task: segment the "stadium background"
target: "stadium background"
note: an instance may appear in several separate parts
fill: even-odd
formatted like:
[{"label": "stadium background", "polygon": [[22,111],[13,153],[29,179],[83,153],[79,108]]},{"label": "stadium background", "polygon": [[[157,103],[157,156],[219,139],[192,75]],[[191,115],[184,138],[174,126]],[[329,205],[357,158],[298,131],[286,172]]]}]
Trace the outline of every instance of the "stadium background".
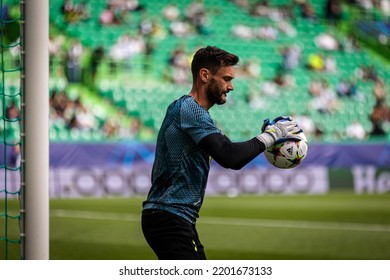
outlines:
[{"label": "stadium background", "polygon": [[[388,90],[390,76],[389,65],[389,1],[331,1],[325,0],[221,1],[76,1],[50,0],[50,117],[50,132],[51,259],[154,259],[139,231],[138,216],[143,196],[148,189],[155,139],[167,105],[175,98],[188,93],[191,79],[188,69],[192,54],[199,46],[216,45],[240,56],[241,60],[235,81],[235,89],[224,106],[214,107],[210,112],[221,129],[234,140],[245,140],[257,134],[263,119],[280,115],[292,115],[301,123],[309,140],[309,154],[303,165],[293,170],[281,171],[268,166],[262,155],[240,172],[223,170],[214,164],[209,181],[208,196],[199,223],[212,259],[389,259],[389,227],[390,153],[389,140],[390,120]],[[19,114],[20,102],[19,72],[15,71],[3,79],[3,147],[0,157],[7,171],[1,174],[7,193],[18,195],[19,181],[18,147],[20,140]],[[18,1],[2,1],[3,44],[13,46],[2,50],[3,68],[18,69],[20,57],[18,51],[18,21]],[[7,238],[0,238],[3,258],[18,258],[18,222],[9,222],[4,230]],[[17,201],[10,199],[3,208],[17,208]],[[226,226],[234,228],[224,239],[215,231],[226,232]],[[13,248],[4,253],[4,243]]]}]

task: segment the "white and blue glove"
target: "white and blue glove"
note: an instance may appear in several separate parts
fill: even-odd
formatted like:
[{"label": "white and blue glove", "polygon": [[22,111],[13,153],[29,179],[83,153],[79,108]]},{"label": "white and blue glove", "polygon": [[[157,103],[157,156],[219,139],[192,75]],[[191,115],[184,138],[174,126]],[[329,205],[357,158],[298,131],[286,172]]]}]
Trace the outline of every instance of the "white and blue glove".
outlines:
[{"label": "white and blue glove", "polygon": [[255,137],[260,140],[264,144],[266,148],[268,148],[275,144],[280,143],[287,140],[292,140],[299,141],[300,139],[298,134],[304,131],[299,127],[298,123],[294,121],[291,117],[282,116],[275,118],[272,122],[268,119],[264,120],[264,122],[260,134]]}]

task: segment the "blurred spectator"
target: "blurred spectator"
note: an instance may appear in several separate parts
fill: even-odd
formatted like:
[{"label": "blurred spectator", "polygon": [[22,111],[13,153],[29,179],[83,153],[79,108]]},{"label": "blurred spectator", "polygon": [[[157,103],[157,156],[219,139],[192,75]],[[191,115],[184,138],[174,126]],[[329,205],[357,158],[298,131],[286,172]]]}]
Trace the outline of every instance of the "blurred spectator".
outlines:
[{"label": "blurred spectator", "polygon": [[[118,137],[120,137],[120,139],[136,139],[138,136],[142,123],[141,119],[137,116],[138,117],[133,117],[125,124],[121,123],[121,125],[119,125],[118,132]],[[121,111],[121,114],[125,115],[127,113],[123,112],[123,114]]]},{"label": "blurred spectator", "polygon": [[301,16],[306,19],[311,20],[316,20],[317,18],[315,11],[312,5],[309,1],[310,0],[305,0],[301,1],[297,1],[300,8]]},{"label": "blurred spectator", "polygon": [[49,53],[50,73],[52,72],[53,68],[53,63],[55,59],[61,59],[62,55],[63,47],[63,45],[65,41],[65,36],[63,35],[59,35],[55,37],[54,37],[51,35],[49,35],[49,44],[48,42],[49,49]]},{"label": "blurred spectator", "polygon": [[250,5],[250,1],[248,0],[234,0],[233,2],[240,7],[246,9],[248,9]]},{"label": "blurred spectator", "polygon": [[81,97],[69,98],[66,91],[58,91],[52,90],[50,97],[50,124],[62,129],[67,130],[73,134],[78,135],[82,135],[82,133],[97,133],[105,138],[112,139],[140,139],[142,132],[142,138],[151,140],[155,135],[154,128],[145,126],[139,117],[128,117],[126,113],[122,110],[118,110],[115,116],[108,117],[96,116],[96,111],[92,111],[90,107],[86,107],[82,102]]},{"label": "blurred spectator", "polygon": [[312,109],[324,114],[331,114],[335,112],[336,109],[337,111],[338,106],[338,102],[336,93],[331,87],[328,81],[323,79],[321,82],[320,86],[319,86],[317,95],[313,96],[313,98],[310,102],[309,104]]},{"label": "blurred spectator", "polygon": [[269,0],[263,0],[261,1],[255,1],[253,5],[250,9],[250,11],[251,15],[263,17],[268,17],[272,8],[270,6]]},{"label": "blurred spectator", "polygon": [[377,81],[378,77],[377,71],[374,65],[370,65],[366,66],[367,65],[360,65],[355,71],[355,76],[359,79],[365,80],[368,81],[373,81],[373,82]]},{"label": "blurred spectator", "polygon": [[107,138],[114,138],[118,136],[120,130],[120,126],[118,122],[113,118],[108,118],[104,123],[102,130],[103,130],[103,136]]},{"label": "blurred spectator", "polygon": [[142,36],[147,37],[153,34],[155,21],[145,13],[144,13],[142,14],[141,15],[141,19],[139,23],[139,31]]},{"label": "blurred spectator", "polygon": [[1,10],[1,16],[0,14],[2,22],[5,22],[11,19],[10,17],[9,8],[8,4],[6,3],[2,3],[1,8],[0,6]]},{"label": "blurred spectator", "polygon": [[160,19],[161,18],[153,18],[152,21],[152,28],[151,32],[148,37],[147,40],[151,39],[157,41],[166,38],[168,31],[163,24]]},{"label": "blurred spectator", "polygon": [[242,24],[237,24],[232,27],[231,31],[233,35],[234,36],[241,39],[247,39],[249,40],[254,38],[254,32],[252,28],[246,25]]},{"label": "blurred spectator", "polygon": [[145,46],[144,53],[143,68],[145,73],[148,73],[149,71],[153,66],[153,53],[154,53],[156,49],[156,45],[152,37],[151,36],[147,36],[145,39]]},{"label": "blurred spectator", "polygon": [[123,24],[128,22],[127,17],[129,15],[129,12],[140,11],[144,10],[144,6],[140,4],[138,0],[108,0],[105,9],[101,13],[99,17],[99,22],[104,25],[119,24]]},{"label": "blurred spectator", "polygon": [[320,95],[321,93],[322,84],[321,80],[316,79],[312,79],[309,84],[308,93],[309,91],[310,96],[315,97]]},{"label": "blurred spectator", "polygon": [[328,21],[332,24],[337,24],[342,18],[343,12],[341,0],[327,0],[325,8],[325,16]]},{"label": "blurred spectator", "polygon": [[111,48],[108,54],[111,59],[110,63],[111,67],[111,72],[113,75],[116,71],[117,64],[124,63],[125,66],[130,67],[131,63],[131,58],[135,55],[145,53],[145,49],[146,45],[144,39],[140,34],[132,36],[128,34],[124,34],[118,38],[115,44]]},{"label": "blurred spectator", "polygon": [[358,86],[358,84],[355,78],[351,77],[349,80],[350,92],[350,97],[360,98],[361,96]]},{"label": "blurred spectator", "polygon": [[348,81],[344,79],[341,79],[336,85],[336,92],[339,97],[343,97],[351,95],[350,94],[350,89]]},{"label": "blurred spectator", "polygon": [[284,73],[280,71],[276,73],[276,75],[271,79],[263,81],[265,82],[260,83],[260,91],[263,95],[271,97],[278,97],[282,94],[283,90],[283,89],[296,87],[295,86],[295,80],[294,76]]},{"label": "blurred spectator", "polygon": [[256,38],[261,39],[273,41],[277,39],[279,35],[279,33],[278,29],[271,25],[266,25],[262,26],[254,28],[254,34]]},{"label": "blurred spectator", "polygon": [[292,46],[288,46],[284,47],[281,51],[282,57],[282,66],[283,70],[291,71],[295,69],[299,66],[300,60],[301,50],[299,46],[297,45],[290,45]]},{"label": "blurred spectator", "polygon": [[278,85],[271,80],[267,80],[263,82],[261,86],[261,93],[262,93],[266,96],[280,97],[281,93]]},{"label": "blurred spectator", "polygon": [[364,140],[366,137],[366,132],[362,124],[358,120],[354,120],[352,123],[347,126],[346,130],[346,134],[347,138],[352,139],[360,140]]},{"label": "blurred spectator", "polygon": [[192,27],[189,22],[182,18],[178,18],[170,23],[169,30],[171,34],[177,37],[186,37],[194,33]]},{"label": "blurred spectator", "polygon": [[130,132],[129,130],[131,138],[136,138],[140,131],[142,124],[142,122],[140,118],[138,116],[131,121]]},{"label": "blurred spectator", "polygon": [[306,66],[309,70],[316,71],[322,72],[325,68],[325,64],[324,55],[320,53],[313,53],[309,55],[308,58]]},{"label": "blurred spectator", "polygon": [[6,108],[6,118],[9,120],[13,121],[18,119],[19,117],[19,110],[14,101],[12,101]]},{"label": "blurred spectator", "polygon": [[337,72],[337,62],[335,58],[331,55],[326,55],[324,59],[324,71],[328,73],[332,73],[333,74]]},{"label": "blurred spectator", "polygon": [[80,17],[80,20],[88,20],[90,17],[90,9],[88,1],[82,1],[76,6],[76,10]]},{"label": "blurred spectator", "polygon": [[356,39],[354,35],[348,34],[350,35],[344,36],[343,35],[341,39],[340,40],[340,49],[347,53],[352,53],[360,49],[360,45],[358,40]]},{"label": "blurred spectator", "polygon": [[69,82],[72,83],[76,83],[81,82],[82,79],[81,60],[84,50],[84,49],[80,41],[76,40],[74,40],[71,44],[67,52],[66,61],[66,76]]},{"label": "blurred spectator", "polygon": [[74,102],[75,106],[74,107],[74,114],[76,117],[79,127],[77,127],[81,130],[86,131],[90,131],[94,129],[97,126],[95,117],[91,110],[82,104],[80,98],[77,98]]},{"label": "blurred spectator", "polygon": [[337,82],[335,89],[338,97],[356,97],[358,93],[356,81],[352,79],[348,79],[342,78]]},{"label": "blurred spectator", "polygon": [[62,5],[61,7],[61,11],[64,17],[64,21],[68,23],[76,23],[80,21],[89,19],[90,17],[89,9],[88,5],[86,1],[82,1],[78,4],[74,4],[72,0],[64,0]]},{"label": "blurred spectator", "polygon": [[116,17],[114,12],[111,8],[110,5],[107,5],[105,9],[101,12],[99,19],[99,22],[103,25],[110,25],[116,23],[114,24],[119,24],[119,20]]},{"label": "blurred spectator", "polygon": [[62,6],[61,5],[61,10],[64,15],[67,13],[71,12],[74,8],[74,5],[72,0],[64,0]]},{"label": "blurred spectator", "polygon": [[121,5],[125,11],[142,11],[145,9],[144,5],[143,5],[137,0],[110,0],[113,2],[119,3],[119,5]]},{"label": "blurred spectator", "polygon": [[208,30],[207,21],[207,17],[206,10],[204,5],[203,0],[193,0],[193,2],[191,3],[185,8],[184,13],[186,17],[186,18],[192,25],[198,34],[203,35],[208,35],[210,31]]},{"label": "blurred spectator", "polygon": [[7,67],[10,69],[15,69],[21,66],[21,46],[20,37],[18,37],[15,42],[12,42],[9,48],[9,51],[11,56],[10,65]]},{"label": "blurred spectator", "polygon": [[88,110],[81,102],[80,98],[76,98],[73,102],[69,102],[64,112],[64,115],[67,128],[71,130],[76,129],[82,131],[91,131],[95,126],[95,118],[91,111]]},{"label": "blurred spectator", "polygon": [[11,146],[11,150],[7,154],[8,157],[7,162],[7,166],[11,168],[15,168],[20,167],[21,154],[20,151],[20,145],[21,144],[17,143]]},{"label": "blurred spectator", "polygon": [[297,31],[295,27],[287,21],[285,20],[280,20],[278,23],[278,27],[281,32],[292,38],[297,36]]},{"label": "blurred spectator", "polygon": [[250,14],[254,16],[261,17],[265,17],[275,22],[286,22],[294,19],[292,8],[292,5],[272,5],[269,0],[263,0],[261,1],[255,1],[249,9],[247,9]]},{"label": "blurred spectator", "polygon": [[237,24],[232,27],[231,31],[234,36],[238,38],[250,40],[253,39],[258,39],[274,41],[275,40],[279,37],[279,30],[271,24],[267,24],[262,26],[252,27],[250,27],[244,24]]},{"label": "blurred spectator", "polygon": [[379,0],[380,3],[379,4],[380,9],[382,13],[386,20],[387,18],[387,21],[390,17],[390,0]]},{"label": "blurred spectator", "polygon": [[99,125],[97,121],[97,117],[93,113],[90,108],[88,108],[84,105],[79,97],[75,97],[74,99],[70,99],[66,91],[60,91],[52,90],[49,101],[50,107],[50,113],[49,117],[51,125],[58,127],[62,129],[66,129],[71,131],[88,132],[98,129]]},{"label": "blurred spectator", "polygon": [[260,88],[264,85],[257,83],[255,83],[250,85],[249,89],[248,94],[246,97],[246,101],[247,101],[250,108],[256,110],[260,110],[266,108],[267,104],[263,95],[264,94],[262,88]]},{"label": "blurred spectator", "polygon": [[164,18],[169,21],[174,21],[178,19],[179,19],[180,15],[180,11],[176,4],[174,3],[169,3],[164,7],[163,12]]},{"label": "blurred spectator", "polygon": [[182,46],[177,46],[173,51],[170,56],[168,60],[168,79],[172,82],[176,84],[185,84],[189,82],[188,75],[188,70],[190,66],[189,63],[189,59],[186,53],[185,52],[185,48]]},{"label": "blurred spectator", "polygon": [[255,57],[253,57],[243,62],[242,72],[243,76],[252,78],[256,78],[260,77],[261,73],[261,64],[259,60]]},{"label": "blurred spectator", "polygon": [[104,49],[102,46],[98,46],[93,50],[90,61],[90,70],[92,81],[93,82],[95,81],[96,75],[100,64],[105,54]]},{"label": "blurred spectator", "polygon": [[387,90],[386,85],[383,79],[379,78],[374,82],[373,88],[373,92],[375,99],[379,102],[385,102],[387,94]]},{"label": "blurred spectator", "polygon": [[370,117],[371,123],[372,121],[373,128],[370,134],[372,136],[382,136],[386,135],[386,133],[390,132],[388,131],[390,120],[390,109],[386,104],[385,102],[381,101],[377,101],[371,113]]},{"label": "blurred spectator", "polygon": [[53,90],[51,93],[49,101],[50,106],[53,110],[52,111],[52,115],[54,115],[59,118],[64,119],[65,117],[64,113],[66,108],[67,108],[69,100],[67,96],[65,91],[59,91]]},{"label": "blurred spectator", "polygon": [[294,22],[295,22],[296,18],[295,17],[295,5],[294,1],[291,1],[287,3],[280,6],[279,7],[285,21]]},{"label": "blurred spectator", "polygon": [[315,129],[314,135],[314,139],[318,141],[321,141],[322,137],[323,139],[324,133],[324,129],[317,125]]},{"label": "blurred spectator", "polygon": [[373,0],[355,0],[354,2],[362,8],[367,12],[370,12],[374,7],[374,5]]},{"label": "blurred spectator", "polygon": [[302,128],[307,139],[312,139],[315,135],[316,130],[316,126],[312,118],[310,118],[308,114],[304,113],[304,114],[297,115],[293,115],[294,120],[298,122],[301,128]]},{"label": "blurred spectator", "polygon": [[325,55],[321,53],[313,53],[308,56],[307,60],[306,67],[310,70],[318,72],[335,73],[337,72],[337,62],[333,56],[329,55]]},{"label": "blurred spectator", "polygon": [[328,33],[325,32],[318,35],[314,38],[314,42],[318,48],[329,51],[335,51],[339,49],[340,45],[337,39],[332,35]]},{"label": "blurred spectator", "polygon": [[272,80],[272,82],[276,84],[277,86],[282,87],[291,88],[295,86],[295,78],[294,76],[287,73],[282,72],[284,71],[279,71]]}]

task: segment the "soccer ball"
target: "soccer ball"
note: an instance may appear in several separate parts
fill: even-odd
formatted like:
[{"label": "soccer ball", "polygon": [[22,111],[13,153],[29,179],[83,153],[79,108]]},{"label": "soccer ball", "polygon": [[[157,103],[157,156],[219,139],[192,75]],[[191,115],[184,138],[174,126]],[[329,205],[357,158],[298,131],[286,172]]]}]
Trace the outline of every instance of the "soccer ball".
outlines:
[{"label": "soccer ball", "polygon": [[267,160],[273,165],[278,168],[287,169],[295,167],[301,163],[305,158],[307,154],[308,150],[308,144],[306,136],[302,132],[298,134],[300,140],[287,140],[283,142],[276,144],[265,150],[264,154]]}]

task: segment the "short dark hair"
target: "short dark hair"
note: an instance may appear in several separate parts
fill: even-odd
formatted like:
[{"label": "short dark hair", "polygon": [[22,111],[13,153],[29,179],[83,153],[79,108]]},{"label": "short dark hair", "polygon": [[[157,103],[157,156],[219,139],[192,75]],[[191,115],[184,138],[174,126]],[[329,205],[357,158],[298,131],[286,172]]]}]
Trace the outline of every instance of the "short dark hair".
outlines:
[{"label": "short dark hair", "polygon": [[233,66],[237,64],[239,60],[239,57],[233,54],[219,48],[215,46],[206,46],[208,47],[201,48],[196,52],[194,56],[191,64],[191,68],[193,79],[196,80],[198,74],[201,68],[205,68],[209,70],[214,75],[221,67],[226,66]]}]

